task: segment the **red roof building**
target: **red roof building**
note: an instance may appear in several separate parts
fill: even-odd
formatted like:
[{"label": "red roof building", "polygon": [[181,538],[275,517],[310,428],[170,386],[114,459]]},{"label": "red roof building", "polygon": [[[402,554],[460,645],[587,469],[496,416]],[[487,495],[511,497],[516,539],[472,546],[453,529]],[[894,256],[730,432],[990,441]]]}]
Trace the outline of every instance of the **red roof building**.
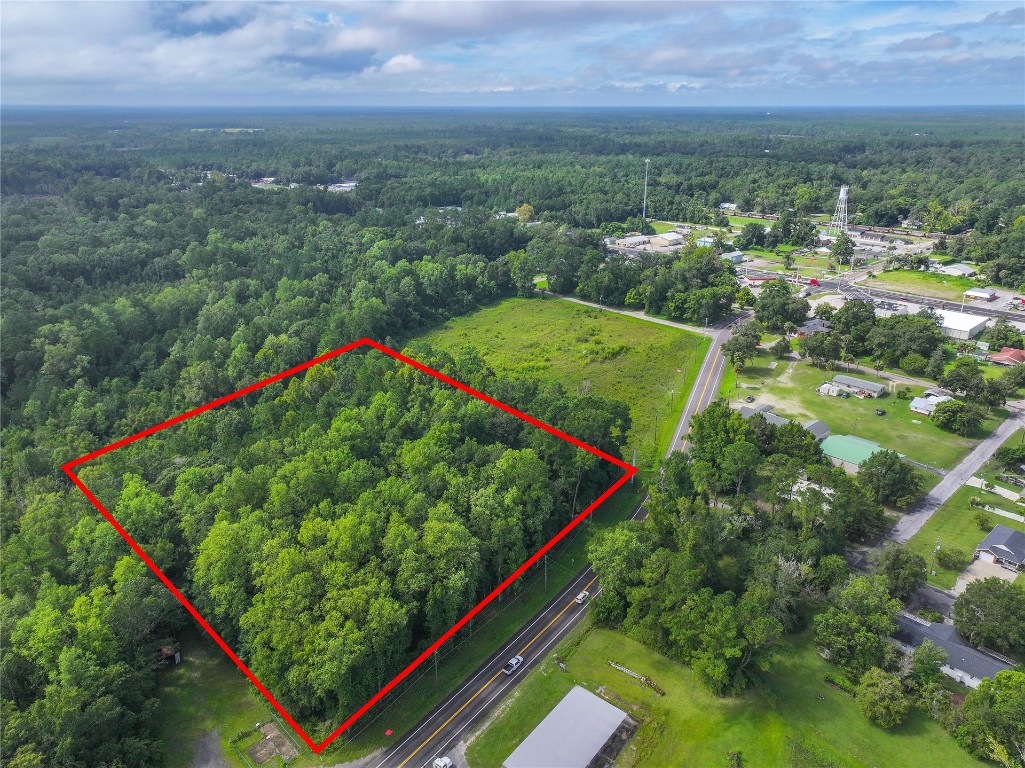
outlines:
[{"label": "red roof building", "polygon": [[1013,367],[1018,365],[1025,364],[1025,350],[1022,350],[1009,347],[1003,347],[1000,352],[989,356],[990,362],[1000,365]]}]

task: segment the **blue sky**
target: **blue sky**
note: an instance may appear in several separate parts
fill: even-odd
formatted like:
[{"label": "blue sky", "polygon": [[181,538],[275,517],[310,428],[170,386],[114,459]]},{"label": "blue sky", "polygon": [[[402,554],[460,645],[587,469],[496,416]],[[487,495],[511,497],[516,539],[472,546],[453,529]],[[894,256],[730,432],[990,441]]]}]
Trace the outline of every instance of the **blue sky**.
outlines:
[{"label": "blue sky", "polygon": [[513,2],[506,0],[447,2],[59,2],[4,0],[0,5],[0,98],[4,104],[184,105],[229,106],[268,105],[569,105],[737,106],[750,105],[894,106],[1025,104],[1025,3],[976,0],[968,2]]}]

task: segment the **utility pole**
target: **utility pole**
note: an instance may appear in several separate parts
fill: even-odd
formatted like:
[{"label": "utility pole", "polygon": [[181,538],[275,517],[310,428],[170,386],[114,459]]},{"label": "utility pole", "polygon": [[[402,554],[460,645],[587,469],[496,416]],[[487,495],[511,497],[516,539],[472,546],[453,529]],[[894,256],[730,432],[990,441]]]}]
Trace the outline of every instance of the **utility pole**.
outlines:
[{"label": "utility pole", "polygon": [[645,166],[644,189],[642,211],[642,219],[646,220],[646,208],[648,188],[648,173],[650,161],[649,159],[645,159]]}]

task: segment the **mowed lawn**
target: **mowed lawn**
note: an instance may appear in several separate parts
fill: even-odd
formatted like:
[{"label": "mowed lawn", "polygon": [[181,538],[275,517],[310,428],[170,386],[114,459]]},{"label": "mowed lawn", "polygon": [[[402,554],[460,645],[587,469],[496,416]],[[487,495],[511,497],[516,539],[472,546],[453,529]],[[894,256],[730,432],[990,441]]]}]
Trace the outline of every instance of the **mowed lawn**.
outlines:
[{"label": "mowed lawn", "polygon": [[220,752],[232,767],[242,768],[246,766],[229,743],[239,731],[251,728],[258,722],[267,722],[271,717],[271,707],[241,672],[211,640],[197,630],[190,630],[181,638],[183,661],[180,665],[162,670],[159,675],[158,710],[159,736],[165,747],[165,768],[184,768],[189,765],[197,742],[217,728]]},{"label": "mowed lawn", "polygon": [[[496,768],[576,683],[596,693],[601,686],[607,699],[643,722],[615,765],[625,768],[661,768],[665,766],[728,766],[728,752],[739,750],[745,768],[776,768],[792,764],[795,748],[818,757],[814,764],[848,768],[887,766],[914,768],[977,766],[984,765],[963,752],[938,724],[917,711],[901,726],[889,731],[875,727],[860,714],[850,696],[826,685],[823,680],[831,667],[819,657],[806,634],[792,640],[792,645],[764,677],[763,691],[750,690],[740,697],[716,697],[703,688],[689,668],[676,663],[615,632],[582,625],[558,650],[566,659],[566,672],[562,672],[550,657],[529,675],[500,715],[475,736],[466,753],[471,768]],[[667,693],[663,698],[631,677],[607,665],[610,659],[649,677]]]},{"label": "mowed lawn", "polygon": [[[773,368],[768,367],[776,360],[766,351],[759,350],[758,357],[736,377],[725,378],[720,393],[735,403],[743,401],[748,394],[755,397],[754,406],[764,403],[774,404],[774,413],[803,421],[820,418],[830,426],[832,434],[851,434],[879,443],[882,447],[899,452],[916,461],[943,469],[950,469],[958,463],[978,441],[940,430],[928,417],[909,411],[909,400],[900,400],[893,393],[879,399],[837,398],[817,394],[816,389],[821,383],[845,372],[842,365],[835,371],[816,368],[807,361],[782,360]],[[988,417],[983,426],[984,433],[991,431],[1007,414],[998,409],[997,415]],[[854,370],[850,375],[873,382],[888,384],[887,379]],[[912,387],[912,396],[920,395],[924,388]],[[875,414],[877,407],[887,412],[883,417]]]},{"label": "mowed lawn", "polygon": [[972,496],[978,496],[986,505],[1021,515],[1025,509],[1002,497],[975,487],[965,486],[956,491],[951,497],[908,542],[907,546],[927,559],[929,566],[928,582],[947,591],[953,587],[960,572],[942,568],[934,561],[934,550],[938,542],[942,548],[958,548],[971,555],[987,534],[978,525],[975,519],[976,514],[982,513],[991,525],[1001,524],[1010,528],[1025,531],[1024,523],[973,507],[969,503]]},{"label": "mowed lawn", "polygon": [[926,296],[960,302],[966,289],[982,285],[978,281],[968,278],[944,275],[937,273],[903,270],[880,272],[877,277],[864,282],[864,287],[895,291],[904,291]]},{"label": "mowed lawn", "polygon": [[475,346],[488,364],[500,375],[558,381],[571,393],[580,394],[586,387],[591,394],[620,400],[629,406],[633,422],[624,456],[629,461],[634,448],[638,448],[638,466],[646,466],[666,448],[708,346],[705,337],[674,328],[552,298],[542,299],[511,299],[454,320],[421,338],[437,348],[454,353],[466,345]]}]

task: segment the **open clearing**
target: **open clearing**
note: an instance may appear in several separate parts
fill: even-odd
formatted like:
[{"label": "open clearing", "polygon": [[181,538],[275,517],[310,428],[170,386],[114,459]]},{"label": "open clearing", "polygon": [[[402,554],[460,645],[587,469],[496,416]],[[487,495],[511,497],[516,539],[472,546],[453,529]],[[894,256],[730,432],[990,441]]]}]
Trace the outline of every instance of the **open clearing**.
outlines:
[{"label": "open clearing", "polygon": [[902,292],[912,292],[920,295],[960,302],[966,289],[982,285],[979,281],[969,278],[942,275],[937,273],[918,272],[907,270],[896,270],[879,273],[877,277],[864,282],[865,287]]},{"label": "open clearing", "polygon": [[[727,766],[727,752],[739,750],[746,768],[767,768],[793,764],[793,750],[799,747],[819,758],[814,764],[850,768],[889,766],[915,768],[983,766],[962,750],[938,724],[916,710],[902,726],[888,731],[875,727],[858,711],[852,697],[824,684],[824,676],[833,668],[818,656],[807,634],[791,639],[791,647],[764,676],[761,690],[750,690],[740,697],[716,697],[705,690],[689,668],[673,662],[618,633],[583,624],[556,650],[567,660],[564,674],[550,656],[523,681],[507,709],[473,740],[466,752],[471,768],[496,768],[576,683],[596,692],[600,686],[616,706],[636,713],[644,722],[615,764],[624,768],[675,766]],[[606,663],[611,659],[653,679],[668,694],[663,697]]]},{"label": "open clearing", "polygon": [[[229,743],[238,731],[254,727],[256,722],[271,719],[270,706],[238,669],[211,640],[197,630],[191,630],[182,637],[182,661],[180,665],[164,669],[159,676],[158,710],[157,719],[160,725],[160,738],[165,746],[165,767],[170,768],[186,768],[192,760],[194,751],[201,740],[210,749],[219,740],[220,750],[229,766],[244,768],[244,764]],[[219,738],[210,736],[211,731],[216,728]]]},{"label": "open clearing", "polygon": [[[909,411],[909,400],[900,400],[891,394],[879,399],[837,398],[819,395],[815,390],[823,382],[844,371],[841,365],[835,372],[816,368],[806,361],[783,360],[773,369],[768,365],[775,360],[766,350],[759,350],[758,356],[736,377],[731,374],[725,378],[719,393],[735,403],[742,401],[747,394],[756,397],[754,405],[769,403],[774,405],[774,413],[804,421],[815,418],[823,420],[830,426],[832,434],[851,434],[877,442],[885,448],[899,452],[914,460],[943,469],[951,469],[975,446],[976,440],[961,437],[939,429],[929,418]],[[983,424],[984,433],[990,432],[1005,415],[1001,409],[997,416],[989,416]],[[886,378],[856,371],[850,374],[869,381],[888,383]],[[920,395],[924,388],[912,387],[912,396]],[[886,416],[875,415],[876,407],[885,410]]]},{"label": "open clearing", "polygon": [[486,362],[499,374],[560,382],[569,392],[581,393],[586,385],[591,394],[620,400],[629,406],[633,422],[623,457],[630,462],[634,448],[638,449],[638,466],[645,467],[666,447],[709,343],[704,337],[678,329],[553,299],[510,299],[449,322],[421,338],[436,348],[454,353],[466,345],[475,345]]}]

